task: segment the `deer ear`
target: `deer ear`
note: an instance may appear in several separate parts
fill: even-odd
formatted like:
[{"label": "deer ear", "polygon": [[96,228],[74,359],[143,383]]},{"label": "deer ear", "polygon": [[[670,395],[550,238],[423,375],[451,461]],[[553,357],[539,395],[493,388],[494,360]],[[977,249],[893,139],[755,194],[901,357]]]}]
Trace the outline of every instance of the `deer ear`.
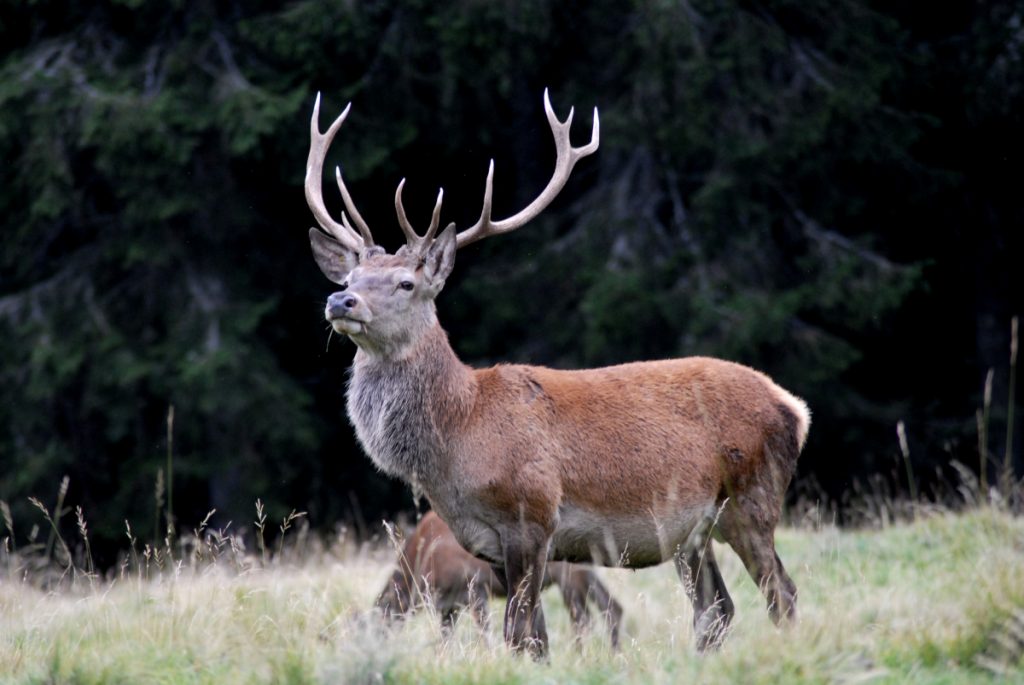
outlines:
[{"label": "deer ear", "polygon": [[310,241],[315,260],[324,275],[333,282],[339,284],[343,284],[347,276],[358,264],[358,254],[350,250],[337,241],[315,228],[311,228],[309,232]]},{"label": "deer ear", "polygon": [[455,223],[450,223],[431,243],[424,257],[424,272],[428,283],[435,292],[439,292],[442,288],[447,277],[453,270],[457,245]]}]

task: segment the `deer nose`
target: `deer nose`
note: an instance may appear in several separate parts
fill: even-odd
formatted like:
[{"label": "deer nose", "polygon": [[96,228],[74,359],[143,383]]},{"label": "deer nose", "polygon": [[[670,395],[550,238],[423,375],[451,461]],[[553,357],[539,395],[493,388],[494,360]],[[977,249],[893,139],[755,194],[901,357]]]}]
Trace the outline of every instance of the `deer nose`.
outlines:
[{"label": "deer nose", "polygon": [[348,293],[340,292],[331,294],[328,298],[327,305],[327,314],[329,319],[340,318],[348,315],[360,308],[360,301],[358,297]]}]

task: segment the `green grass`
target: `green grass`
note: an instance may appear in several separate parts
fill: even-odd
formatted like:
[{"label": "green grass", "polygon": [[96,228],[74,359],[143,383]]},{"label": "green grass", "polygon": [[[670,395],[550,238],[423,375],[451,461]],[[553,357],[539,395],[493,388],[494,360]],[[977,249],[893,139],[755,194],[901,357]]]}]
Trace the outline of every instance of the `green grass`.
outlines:
[{"label": "green grass", "polygon": [[604,570],[602,576],[626,610],[622,651],[611,653],[599,625],[579,648],[572,645],[570,623],[556,591],[543,595],[553,650],[549,664],[510,655],[500,641],[501,603],[493,603],[490,632],[482,636],[468,619],[461,623],[451,641],[442,641],[436,618],[425,613],[388,631],[368,609],[390,570],[391,549],[337,545],[269,564],[201,563],[152,573],[147,581],[138,568],[115,580],[65,582],[49,592],[11,572],[0,578],[0,683],[430,683],[903,683],[1024,682],[1024,520],[990,508],[959,514],[938,512],[876,530],[843,531],[829,526],[778,531],[779,553],[800,590],[798,625],[780,632],[771,625],[759,593],[730,550],[718,550],[721,569],[738,608],[733,630],[720,652],[704,657],[694,654],[689,603],[670,565],[642,571]]}]

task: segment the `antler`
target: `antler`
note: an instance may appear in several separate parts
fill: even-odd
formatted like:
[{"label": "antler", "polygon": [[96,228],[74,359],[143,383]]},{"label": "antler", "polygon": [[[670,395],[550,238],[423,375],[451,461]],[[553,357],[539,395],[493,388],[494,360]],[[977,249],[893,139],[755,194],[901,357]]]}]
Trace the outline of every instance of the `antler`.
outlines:
[{"label": "antler", "polygon": [[395,198],[396,211],[399,223],[406,237],[408,248],[419,253],[423,252],[433,241],[439,225],[439,220],[443,197],[443,188],[439,190],[428,231],[420,237],[413,228],[406,215],[402,200],[402,192],[406,181],[403,177],[397,188]]},{"label": "antler", "polygon": [[370,230],[354,205],[350,195],[342,179],[340,167],[336,168],[336,180],[346,208],[358,228],[358,233],[353,228],[343,210],[341,225],[333,220],[325,207],[322,196],[322,177],[323,163],[327,150],[350,111],[351,102],[331,125],[325,133],[320,133],[318,123],[319,119],[320,93],[316,98],[310,126],[310,147],[307,162],[305,182],[305,193],[308,205],[321,228],[347,248],[357,253],[374,244]]},{"label": "antler", "polygon": [[[533,219],[550,204],[566,184],[576,162],[597,150],[599,143],[599,113],[595,106],[591,140],[586,146],[576,148],[571,145],[570,133],[574,112],[572,107],[565,122],[559,121],[551,106],[547,89],[544,90],[544,106],[556,147],[555,171],[546,187],[529,205],[514,215],[498,222],[491,219],[494,163],[490,162],[485,188],[481,218],[472,226],[457,234],[457,247],[462,247],[485,237],[513,231]],[[340,168],[336,168],[336,180],[346,208],[358,230],[354,229],[343,210],[341,224],[333,220],[327,211],[322,198],[322,167],[327,150],[350,111],[351,102],[324,134],[318,130],[320,96],[318,92],[311,121],[311,138],[305,182],[305,192],[308,204],[321,228],[347,248],[358,253],[374,245],[370,230],[355,206],[342,178]],[[428,230],[423,236],[418,235],[407,218],[402,201],[404,178],[396,189],[395,204],[398,221],[406,237],[408,248],[419,252],[430,245],[437,233],[444,189],[439,191]]]},{"label": "antler", "polygon": [[550,103],[547,88],[544,92],[545,111],[554,137],[556,148],[556,160],[554,174],[543,191],[526,207],[515,215],[499,221],[492,221],[491,216],[492,205],[494,164],[492,159],[490,163],[485,188],[483,206],[480,218],[477,223],[457,234],[457,247],[461,248],[484,237],[510,232],[522,226],[534,218],[549,205],[565,185],[576,162],[580,159],[596,151],[599,145],[599,121],[597,108],[594,109],[592,134],[591,141],[587,145],[578,148],[572,147],[570,140],[570,130],[574,112],[572,108],[565,122],[560,122],[554,113]]}]

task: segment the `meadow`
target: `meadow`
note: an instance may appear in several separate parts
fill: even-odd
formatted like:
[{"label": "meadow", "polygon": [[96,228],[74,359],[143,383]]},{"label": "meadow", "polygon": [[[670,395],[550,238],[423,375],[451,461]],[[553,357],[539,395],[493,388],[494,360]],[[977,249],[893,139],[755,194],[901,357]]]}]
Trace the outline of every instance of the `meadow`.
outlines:
[{"label": "meadow", "polygon": [[[121,566],[101,576],[68,559],[56,563],[64,544],[58,535],[50,562],[36,563],[42,553],[5,547],[0,563],[0,682],[97,685],[119,683],[796,683],[899,683],[1024,682],[1024,520],[992,505],[957,511],[919,508],[904,520],[883,519],[856,529],[840,529],[814,509],[777,533],[779,553],[799,588],[799,621],[794,627],[777,631],[767,616],[761,596],[730,549],[717,550],[722,571],[738,610],[731,632],[720,652],[703,656],[694,653],[689,602],[671,564],[640,571],[605,569],[601,576],[626,610],[622,650],[611,652],[599,618],[579,645],[574,643],[568,616],[555,589],[543,596],[552,646],[550,662],[538,663],[508,653],[500,638],[502,602],[492,601],[490,630],[483,635],[467,617],[447,640],[429,609],[388,629],[370,608],[393,566],[395,551],[386,539],[360,543],[343,531],[327,540],[311,535],[293,518],[279,547],[262,548],[260,531],[245,550],[240,539],[199,527],[162,552],[134,541]],[[87,540],[87,524],[79,518],[79,533]]]}]

